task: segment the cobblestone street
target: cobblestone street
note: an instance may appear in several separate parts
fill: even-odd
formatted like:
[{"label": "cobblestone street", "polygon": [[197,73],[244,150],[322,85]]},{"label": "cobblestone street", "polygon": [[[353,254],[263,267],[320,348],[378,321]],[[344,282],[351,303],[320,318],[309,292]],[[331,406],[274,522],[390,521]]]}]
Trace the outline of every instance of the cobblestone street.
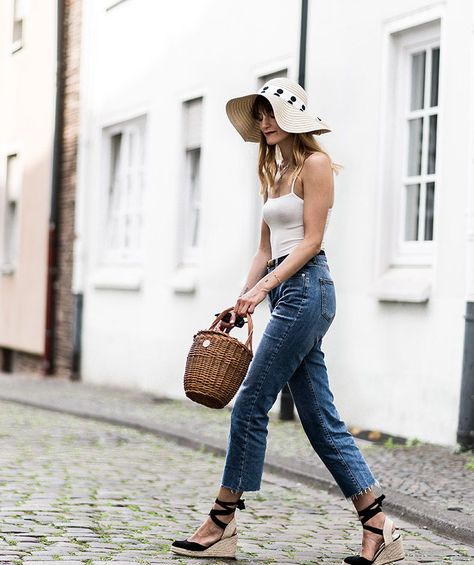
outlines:
[{"label": "cobblestone street", "polygon": [[[223,461],[221,457],[190,449],[136,430],[21,406],[0,401],[0,502],[1,524],[0,563],[66,562],[90,564],[107,561],[115,563],[218,563],[219,560],[183,559],[168,552],[171,539],[188,537],[206,515],[217,492]],[[265,472],[262,491],[245,493],[247,509],[236,514],[240,532],[237,563],[338,565],[345,555],[359,551],[360,527],[350,506],[343,498]],[[407,558],[403,563],[474,563],[474,548],[445,538],[396,518],[395,523],[403,530]]]},{"label": "cobblestone street", "polygon": [[[180,444],[221,455],[225,455],[231,410],[211,410],[188,400],[173,400],[131,390],[103,387],[60,379],[45,379],[19,374],[12,375],[0,374],[0,399],[7,400],[134,428],[172,440]],[[386,496],[385,507],[412,522],[474,547],[474,460],[472,452],[458,453],[453,448],[424,443],[408,445],[379,445],[355,438],[359,447],[379,480]],[[268,441],[266,459],[266,470],[339,495],[340,491],[336,483],[310,445],[299,420],[282,421],[270,413]]]}]

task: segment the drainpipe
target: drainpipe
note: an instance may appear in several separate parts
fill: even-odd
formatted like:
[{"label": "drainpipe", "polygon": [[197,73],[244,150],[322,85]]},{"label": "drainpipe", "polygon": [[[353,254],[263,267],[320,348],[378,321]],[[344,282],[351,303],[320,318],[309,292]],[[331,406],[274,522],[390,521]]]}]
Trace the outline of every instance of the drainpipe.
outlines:
[{"label": "drainpipe", "polygon": [[[474,449],[474,289],[471,289],[471,299],[466,302],[465,327],[464,340],[463,363],[459,416],[457,436],[457,440],[462,450]],[[474,232],[472,232],[470,245],[471,253],[474,253]],[[471,285],[474,280],[474,269],[472,264],[470,268],[471,276]],[[474,263],[472,259],[470,263]]]},{"label": "drainpipe", "polygon": [[[474,186],[473,177],[468,184],[470,188],[468,195],[467,236],[466,247],[466,257],[467,277],[466,281],[467,293],[466,301],[463,358],[462,379],[461,384],[457,441],[462,450],[473,449],[474,445]],[[474,123],[472,119],[470,124],[474,127]],[[474,141],[474,132],[472,132],[473,137]]]},{"label": "drainpipe", "polygon": [[308,9],[308,0],[302,0],[301,13],[301,24],[300,39],[299,62],[299,68],[298,81],[301,86],[305,88],[306,55],[307,31]]},{"label": "drainpipe", "polygon": [[82,329],[83,307],[83,292],[74,293],[73,330],[73,346],[72,371],[71,380],[77,381],[81,379],[81,368],[82,346]]},{"label": "drainpipe", "polygon": [[[302,0],[301,7],[300,43],[299,50],[299,61],[298,82],[304,89],[305,85],[306,55],[307,33],[308,9],[308,0]],[[281,392],[279,420],[294,420],[294,404],[289,387],[285,384]]]},{"label": "drainpipe", "polygon": [[474,183],[471,179],[468,197],[468,209],[466,257],[467,275],[467,295],[465,315],[465,322],[462,376],[460,398],[458,427],[457,434],[457,441],[462,450],[474,449]]},{"label": "drainpipe", "polygon": [[[465,322],[462,377],[460,396],[458,428],[457,433],[457,441],[462,450],[473,449],[474,445],[474,160],[472,160],[472,150],[474,146],[474,108],[471,103],[470,111],[471,139],[471,150],[467,153],[471,156],[470,169],[471,177],[467,179],[468,195],[466,245],[466,297]],[[471,69],[471,92],[474,92],[474,58],[472,58]],[[474,10],[471,10],[471,24],[474,23]],[[474,46],[474,41],[471,41],[471,54]]]},{"label": "drainpipe", "polygon": [[61,168],[63,121],[63,75],[64,59],[63,55],[64,41],[64,0],[57,0],[57,13],[56,30],[57,38],[56,61],[56,81],[55,114],[53,148],[52,173],[48,239],[48,259],[46,301],[46,316],[45,339],[43,366],[43,374],[48,375],[54,374],[55,366],[55,335],[57,282],[58,266],[58,233],[59,201],[61,182]]}]

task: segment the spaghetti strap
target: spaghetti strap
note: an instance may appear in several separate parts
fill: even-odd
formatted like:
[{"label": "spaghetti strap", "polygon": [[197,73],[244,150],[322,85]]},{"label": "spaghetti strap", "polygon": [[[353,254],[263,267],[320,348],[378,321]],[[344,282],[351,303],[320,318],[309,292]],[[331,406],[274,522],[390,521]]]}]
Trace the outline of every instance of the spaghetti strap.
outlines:
[{"label": "spaghetti strap", "polygon": [[291,188],[291,193],[295,192],[294,191],[294,184],[296,180],[297,177],[295,176],[292,183]]}]

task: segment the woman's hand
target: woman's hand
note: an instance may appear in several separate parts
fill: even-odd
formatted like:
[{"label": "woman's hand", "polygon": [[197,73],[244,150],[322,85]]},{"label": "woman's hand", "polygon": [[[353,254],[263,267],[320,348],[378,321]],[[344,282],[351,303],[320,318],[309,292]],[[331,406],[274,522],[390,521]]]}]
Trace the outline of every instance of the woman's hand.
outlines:
[{"label": "woman's hand", "polygon": [[251,289],[244,294],[240,296],[237,300],[232,313],[231,323],[235,321],[236,315],[244,316],[248,313],[253,314],[256,306],[266,298],[268,291],[263,289],[257,285]]},{"label": "woman's hand", "polygon": [[[243,316],[234,316],[235,320],[231,323],[232,315],[230,309],[221,320],[217,328],[220,331],[224,332],[229,333],[234,326],[243,327],[245,322]],[[216,316],[220,316],[219,312]]]},{"label": "woman's hand", "polygon": [[229,321],[221,320],[218,325],[217,329],[224,332],[229,333],[235,325],[237,316],[245,317],[248,313],[253,314],[257,305],[265,299],[269,291],[262,289],[257,285],[240,296],[237,300],[233,310],[231,311],[231,315]]},{"label": "woman's hand", "polygon": [[229,312],[219,323],[217,327],[218,330],[223,332],[228,333],[231,331],[235,324],[235,321],[236,317],[233,312]]}]

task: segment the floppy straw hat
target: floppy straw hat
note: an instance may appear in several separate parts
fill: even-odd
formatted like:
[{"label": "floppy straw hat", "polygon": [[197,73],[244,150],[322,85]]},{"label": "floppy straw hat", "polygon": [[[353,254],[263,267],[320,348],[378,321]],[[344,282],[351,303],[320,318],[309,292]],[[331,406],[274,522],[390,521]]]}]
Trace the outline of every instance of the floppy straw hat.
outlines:
[{"label": "floppy straw hat", "polygon": [[281,77],[272,79],[266,82],[258,92],[252,94],[231,99],[226,103],[226,112],[231,122],[245,141],[260,142],[261,132],[257,121],[253,118],[251,110],[254,101],[258,95],[265,97],[271,104],[277,124],[283,130],[290,133],[305,133],[320,134],[333,131],[318,116],[314,116],[307,106],[307,95],[304,89],[297,83],[289,79]]}]

